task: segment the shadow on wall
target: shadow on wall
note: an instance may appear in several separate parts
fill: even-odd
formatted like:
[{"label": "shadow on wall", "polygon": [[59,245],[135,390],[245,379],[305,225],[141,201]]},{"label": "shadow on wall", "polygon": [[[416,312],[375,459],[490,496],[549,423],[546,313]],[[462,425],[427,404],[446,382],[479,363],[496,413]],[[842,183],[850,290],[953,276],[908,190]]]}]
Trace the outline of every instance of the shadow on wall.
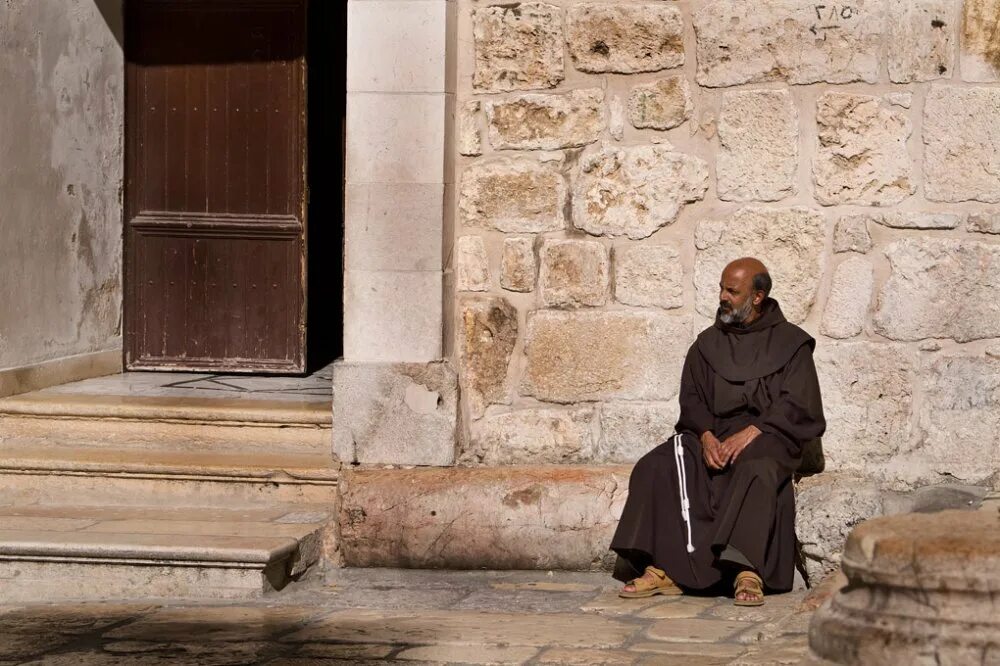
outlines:
[{"label": "shadow on wall", "polygon": [[94,0],[94,3],[104,20],[119,47],[124,47],[124,31],[123,10],[124,0]]}]

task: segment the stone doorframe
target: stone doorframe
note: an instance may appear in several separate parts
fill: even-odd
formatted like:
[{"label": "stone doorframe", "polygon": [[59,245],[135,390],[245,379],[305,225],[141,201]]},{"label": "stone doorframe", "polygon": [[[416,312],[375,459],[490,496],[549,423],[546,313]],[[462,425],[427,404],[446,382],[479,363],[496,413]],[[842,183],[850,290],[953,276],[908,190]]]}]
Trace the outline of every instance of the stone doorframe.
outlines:
[{"label": "stone doorframe", "polygon": [[451,245],[453,184],[451,163],[455,91],[456,2],[452,0],[349,0],[346,132],[344,323],[344,357],[334,367],[334,453],[344,462],[414,465],[448,465],[454,462],[458,395],[456,374],[446,360],[445,330],[452,288],[444,270]]}]

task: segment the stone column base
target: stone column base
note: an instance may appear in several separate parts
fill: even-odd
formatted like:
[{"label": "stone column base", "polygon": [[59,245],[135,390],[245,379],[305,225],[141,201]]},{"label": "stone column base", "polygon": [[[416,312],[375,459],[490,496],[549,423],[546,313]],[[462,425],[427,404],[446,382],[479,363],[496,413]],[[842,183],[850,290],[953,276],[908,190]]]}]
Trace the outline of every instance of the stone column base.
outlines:
[{"label": "stone column base", "polygon": [[417,363],[340,362],[333,366],[333,452],[343,463],[444,466],[454,463],[458,410],[458,383],[456,374],[447,362]]}]

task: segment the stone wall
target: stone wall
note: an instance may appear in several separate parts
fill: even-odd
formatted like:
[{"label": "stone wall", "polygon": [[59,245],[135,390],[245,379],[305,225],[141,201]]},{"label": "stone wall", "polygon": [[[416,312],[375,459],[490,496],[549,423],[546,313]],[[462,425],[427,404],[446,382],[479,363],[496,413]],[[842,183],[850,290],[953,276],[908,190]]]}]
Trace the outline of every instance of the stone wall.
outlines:
[{"label": "stone wall", "polygon": [[944,481],[993,485],[1000,462],[1000,261],[1000,0],[854,0],[842,3],[725,0],[580,3],[570,0],[492,5],[482,0],[460,0],[456,139],[457,224],[450,264],[457,289],[455,352],[462,387],[460,461],[469,464],[628,463],[672,431],[681,359],[697,332],[712,322],[720,270],[731,259],[751,253],[769,264],[785,314],[818,338],[817,359],[829,424],[824,443],[828,470],[836,473],[838,497],[849,497],[851,484],[901,491]]},{"label": "stone wall", "polygon": [[8,0],[0,5],[0,79],[4,85],[0,104],[0,369],[27,366],[58,358],[121,349],[121,212],[123,112],[123,55],[121,45],[121,3],[108,0]]}]

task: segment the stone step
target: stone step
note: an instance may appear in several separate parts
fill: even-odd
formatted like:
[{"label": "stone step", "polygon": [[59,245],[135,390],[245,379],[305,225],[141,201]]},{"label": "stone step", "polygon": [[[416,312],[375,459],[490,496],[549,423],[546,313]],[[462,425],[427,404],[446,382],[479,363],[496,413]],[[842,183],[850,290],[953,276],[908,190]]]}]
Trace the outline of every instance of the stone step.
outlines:
[{"label": "stone step", "polygon": [[280,505],[240,511],[217,509],[182,509],[153,506],[104,507],[75,505],[71,506],[0,505],[0,586],[5,603],[45,600],[141,599],[158,598],[249,599],[280,589],[301,578],[321,562],[330,514],[314,507]]},{"label": "stone step", "polygon": [[339,465],[327,451],[312,453],[260,450],[254,447],[242,450],[232,447],[202,446],[200,451],[169,442],[150,443],[143,448],[114,446],[98,441],[78,439],[71,441],[18,437],[0,441],[0,501],[19,504],[61,504],[69,497],[82,504],[127,505],[139,498],[146,502],[175,506],[231,507],[275,503],[299,503],[336,505]]},{"label": "stone step", "polygon": [[121,448],[141,448],[160,443],[169,443],[174,450],[198,450],[210,445],[214,449],[235,449],[243,451],[253,448],[271,452],[328,453],[332,445],[332,401],[307,402],[234,399],[73,394],[39,391],[0,400],[0,440],[11,438],[49,438],[59,440],[78,439],[96,441]]}]

